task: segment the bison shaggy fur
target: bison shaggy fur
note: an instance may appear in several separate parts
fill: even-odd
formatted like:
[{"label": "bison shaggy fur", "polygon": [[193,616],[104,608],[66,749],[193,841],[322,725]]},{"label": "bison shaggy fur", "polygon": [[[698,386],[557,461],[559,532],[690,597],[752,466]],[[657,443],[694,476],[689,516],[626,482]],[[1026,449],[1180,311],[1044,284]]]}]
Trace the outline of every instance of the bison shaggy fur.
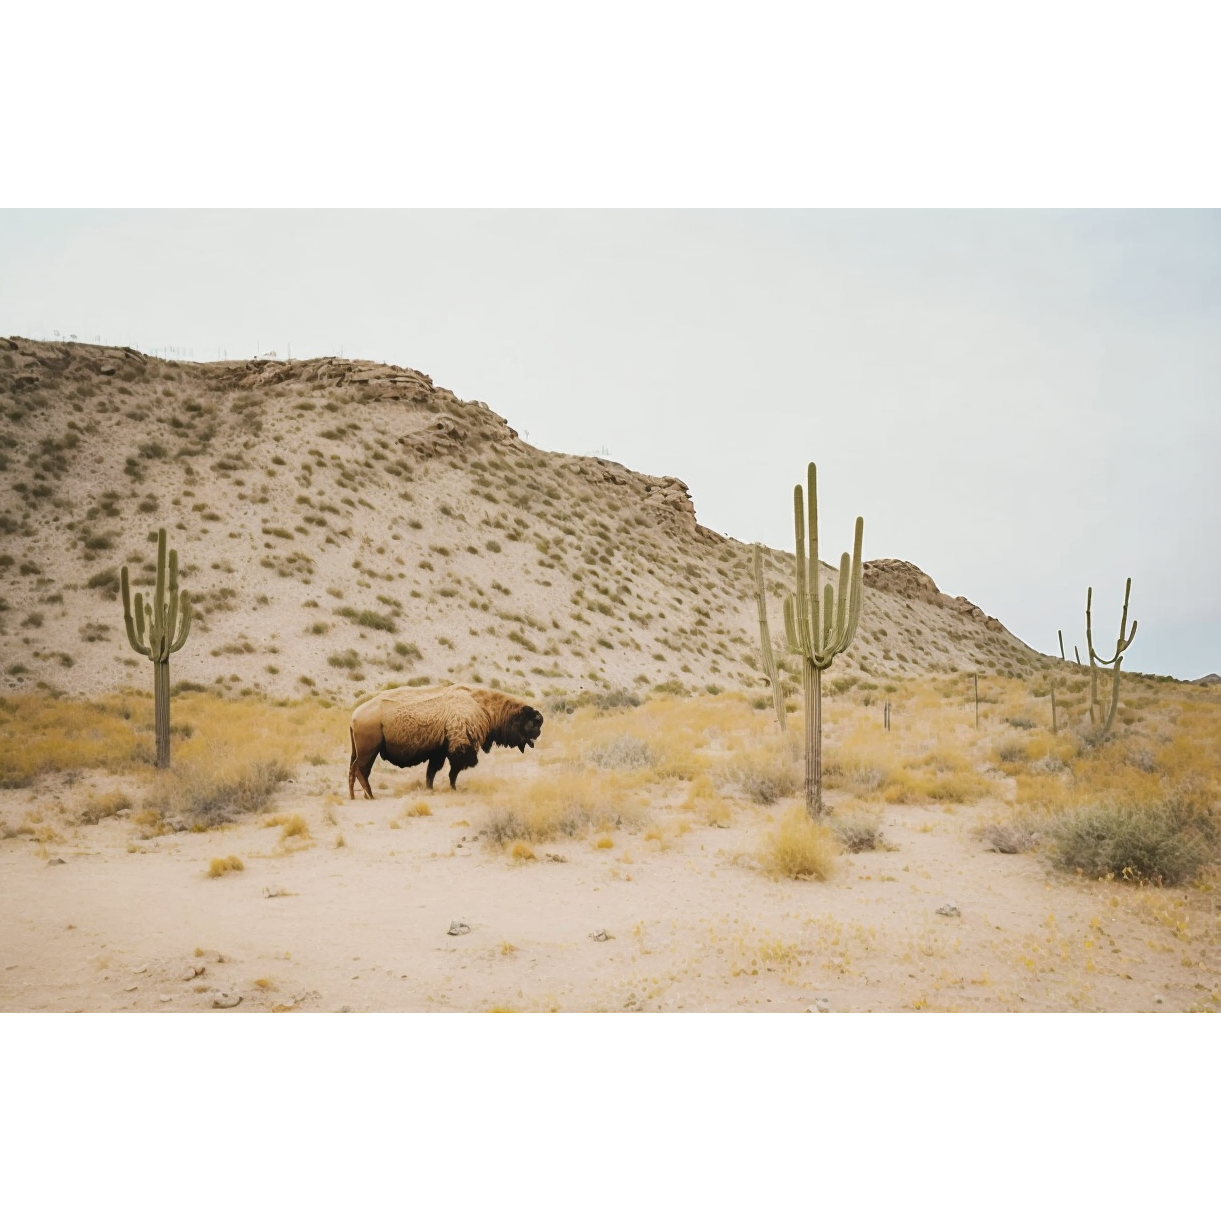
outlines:
[{"label": "bison shaggy fur", "polygon": [[368,776],[378,756],[400,768],[427,762],[426,785],[431,790],[435,776],[448,759],[451,789],[460,771],[477,766],[479,749],[488,752],[493,745],[517,747],[523,752],[540,736],[544,716],[522,701],[505,693],[460,685],[427,688],[401,688],[381,693],[356,708],[350,720],[351,756],[349,772],[349,796],[354,799],[357,779],[369,799],[373,798]]}]

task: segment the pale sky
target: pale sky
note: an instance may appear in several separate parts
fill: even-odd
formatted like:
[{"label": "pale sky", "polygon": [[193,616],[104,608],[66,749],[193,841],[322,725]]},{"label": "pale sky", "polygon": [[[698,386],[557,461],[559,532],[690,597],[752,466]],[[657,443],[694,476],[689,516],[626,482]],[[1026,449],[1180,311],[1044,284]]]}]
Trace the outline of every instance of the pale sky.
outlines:
[{"label": "pale sky", "polygon": [[541,448],[580,454],[600,450],[637,471],[678,476],[689,484],[700,522],[737,539],[793,548],[791,492],[810,459],[819,463],[824,561],[851,545],[853,517],[865,516],[865,556],[907,558],[929,573],[945,593],[965,595],[1038,650],[1056,652],[1056,629],[1083,649],[1085,587],[1094,585],[1096,644],[1109,651],[1118,626],[1125,577],[1132,576],[1131,613],[1141,622],[1125,668],[1193,678],[1221,667],[1221,212],[453,211],[347,212],[128,212],[0,210],[0,334],[50,338],[53,332],[137,347],[193,349],[195,359],[244,358],[272,350],[299,358],[338,353],[416,367],[465,398],[481,399]]}]

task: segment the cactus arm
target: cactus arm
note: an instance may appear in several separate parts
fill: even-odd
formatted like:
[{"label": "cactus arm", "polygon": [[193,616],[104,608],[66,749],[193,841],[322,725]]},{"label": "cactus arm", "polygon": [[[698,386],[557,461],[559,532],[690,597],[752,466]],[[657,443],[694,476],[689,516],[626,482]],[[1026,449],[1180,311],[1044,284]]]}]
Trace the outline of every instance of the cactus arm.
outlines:
[{"label": "cactus arm", "polygon": [[823,591],[822,634],[818,655],[815,660],[821,669],[825,667],[820,663],[823,656],[827,656],[830,651],[828,648],[831,632],[834,625],[834,589],[830,582],[826,582]]},{"label": "cactus arm", "polygon": [[820,636],[824,636],[830,625],[820,624],[817,592],[821,575],[817,496],[817,472],[816,463],[810,462],[807,469],[809,538],[810,542],[807,587],[810,597],[811,629],[810,635],[815,649],[821,646]]},{"label": "cactus arm", "polygon": [[[765,586],[761,547],[757,542],[753,548],[753,560],[760,633],[762,663],[772,689],[774,707],[778,724],[783,733],[786,729],[786,715],[782,687],[771,642],[767,616],[766,590]],[[189,622],[189,604],[187,604],[187,616]]]},{"label": "cactus arm", "polygon": [[1058,630],[1058,636],[1061,659],[1066,661],[1062,630]]},{"label": "cactus arm", "polygon": [[838,581],[838,596],[834,621],[834,632],[829,639],[828,651],[834,656],[842,652],[849,619],[848,608],[848,597],[850,584],[849,575],[850,556],[846,553],[842,553]]},{"label": "cactus arm", "polygon": [[158,544],[154,606],[156,619],[156,626],[159,630],[163,625],[165,586],[166,548],[166,532],[162,527],[158,533]]},{"label": "cactus arm", "polygon": [[784,598],[783,609],[787,645],[790,653],[797,654],[802,654],[802,643],[797,623],[796,605],[794,595],[790,594]]},{"label": "cactus arm", "polygon": [[192,620],[192,606],[187,593],[183,591],[180,601],[180,625],[177,637],[174,642],[169,648],[170,653],[175,652],[182,648],[188,636]]},{"label": "cactus arm", "polygon": [[811,623],[810,599],[807,593],[807,580],[808,576],[805,543],[805,530],[803,498],[800,484],[794,487],[794,511],[796,542],[796,591],[794,599],[793,612],[797,630],[798,652],[807,657],[813,653],[816,645],[818,627],[816,609]]},{"label": "cactus arm", "polygon": [[130,646],[134,651],[146,656],[150,656],[150,648],[142,643],[144,633],[143,628],[142,601],[141,595],[137,592],[135,607],[136,622],[133,623],[127,566],[123,566],[121,573],[121,589],[124,612],[124,623]]}]

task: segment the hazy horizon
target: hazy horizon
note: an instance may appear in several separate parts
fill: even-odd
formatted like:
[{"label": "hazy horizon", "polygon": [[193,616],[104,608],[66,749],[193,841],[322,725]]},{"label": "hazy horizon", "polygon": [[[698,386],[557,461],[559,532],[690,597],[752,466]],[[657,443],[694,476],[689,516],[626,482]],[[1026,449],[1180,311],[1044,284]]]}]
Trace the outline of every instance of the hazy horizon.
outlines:
[{"label": "hazy horizon", "polygon": [[1056,629],[1083,650],[1085,587],[1093,585],[1096,641],[1109,652],[1118,625],[1125,578],[1132,577],[1131,614],[1141,623],[1124,668],[1192,678],[1221,669],[1221,571],[1215,559],[1221,512],[1215,470],[1221,431],[1221,212],[472,211],[334,212],[55,211],[0,211],[0,333],[190,351],[197,360],[342,354],[416,367],[464,398],[484,401],[539,448],[578,453],[600,451],[635,470],[681,477],[690,487],[700,522],[735,538],[793,549],[791,487],[818,461],[824,561],[850,546],[853,517],[865,516],[865,556],[913,561],[947,593],[967,596],[1037,650],[1057,653]]}]

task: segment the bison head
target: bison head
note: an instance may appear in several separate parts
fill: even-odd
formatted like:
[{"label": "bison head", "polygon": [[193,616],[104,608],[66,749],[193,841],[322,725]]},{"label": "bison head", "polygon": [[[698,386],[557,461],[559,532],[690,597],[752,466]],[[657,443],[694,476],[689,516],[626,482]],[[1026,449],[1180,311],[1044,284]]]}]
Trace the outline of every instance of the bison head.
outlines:
[{"label": "bison head", "polygon": [[543,715],[532,707],[523,705],[503,719],[490,733],[483,746],[485,752],[489,750],[493,744],[508,747],[516,747],[524,753],[527,746],[533,747],[536,740],[540,735],[543,722]]},{"label": "bison head", "polygon": [[529,706],[525,706],[512,717],[508,726],[508,746],[516,745],[523,753],[527,746],[533,748],[541,732],[544,718],[540,712]]}]

